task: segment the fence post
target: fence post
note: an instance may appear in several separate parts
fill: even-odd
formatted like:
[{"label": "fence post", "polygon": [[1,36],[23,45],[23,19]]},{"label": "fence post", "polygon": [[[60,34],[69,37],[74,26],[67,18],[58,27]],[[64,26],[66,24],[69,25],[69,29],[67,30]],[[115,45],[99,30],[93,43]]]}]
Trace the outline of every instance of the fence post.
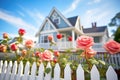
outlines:
[{"label": "fence post", "polygon": [[112,66],[109,66],[108,71],[107,69],[106,76],[107,80],[118,80],[118,79],[117,75]]},{"label": "fence post", "polygon": [[0,73],[2,73],[3,61],[1,59],[0,64]]},{"label": "fence post", "polygon": [[11,76],[10,75],[10,80],[15,80],[15,76],[17,72],[17,61],[15,61],[13,65]]},{"label": "fence post", "polygon": [[55,64],[54,73],[54,80],[60,80],[60,67],[58,63]]},{"label": "fence post", "polygon": [[36,62],[34,62],[32,66],[31,71],[30,79],[28,80],[35,80],[36,73],[37,67],[36,66]]},{"label": "fence post", "polygon": [[9,80],[11,72],[12,65],[12,61],[10,61],[8,66],[7,69],[5,77],[5,80]]},{"label": "fence post", "polygon": [[29,73],[30,69],[30,64],[28,60],[25,66],[24,73],[24,74],[22,78],[22,80],[28,80]]},{"label": "fence post", "polygon": [[90,73],[91,75],[91,80],[100,80],[100,75],[98,70],[96,66],[94,64],[93,66]]},{"label": "fence post", "polygon": [[50,68],[51,70],[48,74],[46,72],[45,76],[45,79],[43,80],[51,80],[51,76],[52,69],[50,63],[51,62],[48,63],[46,68]]},{"label": "fence post", "polygon": [[37,80],[43,80],[44,78],[44,66],[42,62],[39,67],[38,75]]},{"label": "fence post", "polygon": [[80,63],[79,65],[76,72],[77,76],[77,80],[85,80],[84,73],[84,71]]},{"label": "fence post", "polygon": [[3,65],[2,72],[0,78],[2,80],[4,80],[5,74],[7,70],[7,61],[5,61]]},{"label": "fence post", "polygon": [[64,70],[64,80],[71,80],[71,69],[69,64],[67,64]]},{"label": "fence post", "polygon": [[21,60],[20,63],[18,67],[18,72],[16,76],[16,80],[21,80],[21,77],[23,73],[23,62]]}]

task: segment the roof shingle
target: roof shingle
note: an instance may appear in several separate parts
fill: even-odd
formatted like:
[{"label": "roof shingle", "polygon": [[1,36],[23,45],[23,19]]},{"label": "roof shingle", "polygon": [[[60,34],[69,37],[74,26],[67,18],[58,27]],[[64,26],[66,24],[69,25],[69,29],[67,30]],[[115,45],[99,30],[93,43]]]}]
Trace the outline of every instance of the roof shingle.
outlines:
[{"label": "roof shingle", "polygon": [[93,33],[100,32],[104,32],[107,27],[108,26],[99,26],[101,27],[89,28],[83,29],[83,32],[86,33]]}]

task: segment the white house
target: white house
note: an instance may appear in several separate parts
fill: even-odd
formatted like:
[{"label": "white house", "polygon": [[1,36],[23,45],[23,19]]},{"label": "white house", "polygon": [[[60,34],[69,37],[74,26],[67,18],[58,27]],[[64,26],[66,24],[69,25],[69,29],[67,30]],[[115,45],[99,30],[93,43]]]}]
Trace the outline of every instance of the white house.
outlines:
[{"label": "white house", "polygon": [[[107,26],[98,27],[97,28],[96,23],[92,23],[92,28],[83,29],[83,28],[80,23],[80,18],[79,16],[75,16],[73,17],[67,18],[59,11],[54,7],[49,14],[45,19],[41,25],[39,30],[36,34],[36,37],[38,37],[38,42],[37,47],[39,47],[46,48],[46,49],[50,48],[48,38],[47,40],[48,35],[53,35],[55,41],[57,45],[52,47],[53,49],[57,49],[62,50],[70,48],[76,48],[76,44],[75,40],[76,40],[78,36],[85,34],[86,35],[93,36],[96,43],[95,44],[93,47],[94,48],[98,51],[103,51],[104,53],[104,49],[102,48],[102,44],[106,41],[108,37]],[[57,33],[60,33],[65,36],[61,39],[63,40],[58,40],[56,37]],[[68,41],[68,36],[72,36],[72,42]]]}]

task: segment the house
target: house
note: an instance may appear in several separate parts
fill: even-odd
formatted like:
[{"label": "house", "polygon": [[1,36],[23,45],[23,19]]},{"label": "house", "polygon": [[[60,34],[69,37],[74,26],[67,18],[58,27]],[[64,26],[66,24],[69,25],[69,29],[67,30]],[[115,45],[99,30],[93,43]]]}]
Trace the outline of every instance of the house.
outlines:
[{"label": "house", "polygon": [[[101,51],[103,50],[104,51],[103,47],[102,49],[102,44],[106,41],[108,37],[107,34],[108,34],[107,31],[107,26],[99,27],[96,26],[96,23],[92,24],[92,28],[87,29],[83,29],[83,28],[80,23],[80,18],[79,16],[75,16],[73,17],[67,18],[59,11],[54,7],[49,14],[45,19],[41,25],[39,30],[36,34],[36,37],[38,37],[38,42],[36,46],[39,47],[46,48],[46,49],[50,48],[49,42],[47,38],[49,34],[50,35],[53,35],[55,41],[57,45],[52,47],[53,49],[64,50],[70,48],[76,48],[76,43],[75,41],[79,36],[84,34],[85,33],[86,35],[93,36],[96,42],[96,43],[93,47],[98,49],[95,50]],[[60,33],[65,36],[61,39],[63,40],[58,40],[56,37],[56,36],[59,32]],[[68,41],[68,37],[70,36],[72,37],[72,41]],[[105,37],[105,41],[104,39]]]},{"label": "house", "polygon": [[86,35],[91,36],[94,38],[95,45],[93,46],[94,50],[98,51],[99,52],[105,52],[104,47],[103,49],[103,44],[107,41],[108,41],[109,38],[107,26],[97,26],[97,24],[95,21],[93,24],[92,22],[92,27],[90,28],[83,29],[83,33]]}]

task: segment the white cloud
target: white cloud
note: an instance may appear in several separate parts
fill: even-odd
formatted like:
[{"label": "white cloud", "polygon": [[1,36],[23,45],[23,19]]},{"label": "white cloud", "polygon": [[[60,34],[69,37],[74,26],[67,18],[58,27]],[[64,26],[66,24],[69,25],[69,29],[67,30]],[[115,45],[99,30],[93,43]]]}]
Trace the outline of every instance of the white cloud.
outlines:
[{"label": "white cloud", "polygon": [[[17,29],[21,28],[25,29],[27,33],[26,32],[26,36],[29,36],[29,38],[34,39],[35,34],[37,31],[37,30],[33,25],[26,22],[21,18],[19,17],[14,16],[7,12],[3,10],[0,10],[0,19],[5,21],[13,25],[15,25],[13,26],[19,28]],[[15,34],[11,35],[13,34],[9,35],[12,36],[16,35],[15,36],[17,35]]]},{"label": "white cloud", "polygon": [[85,24],[82,26],[86,27],[90,27],[92,22],[99,22],[97,24],[98,26],[107,25],[108,21],[109,23],[108,19],[109,15],[111,12],[110,10],[106,10],[106,8],[102,7],[98,7],[98,8],[87,10],[85,14],[83,15],[85,16],[81,16],[82,19],[81,20],[82,24]]},{"label": "white cloud", "polygon": [[39,27],[41,23],[45,18],[37,9],[36,9],[32,11],[26,10],[26,11],[30,16],[31,17],[32,17]]},{"label": "white cloud", "polygon": [[91,1],[87,3],[90,5],[96,3],[98,3],[102,1],[100,0],[91,0]]},{"label": "white cloud", "polygon": [[19,11],[17,11],[19,15],[23,16],[24,18],[25,14]]},{"label": "white cloud", "polygon": [[32,9],[32,11],[25,8],[20,5],[17,5],[26,13],[35,21],[38,26],[40,26],[41,22],[45,19],[45,17],[41,12],[40,13],[38,9]]},{"label": "white cloud", "polygon": [[74,0],[70,6],[69,7],[69,8],[64,11],[63,14],[67,14],[75,10],[77,7],[80,1],[81,0]]}]

